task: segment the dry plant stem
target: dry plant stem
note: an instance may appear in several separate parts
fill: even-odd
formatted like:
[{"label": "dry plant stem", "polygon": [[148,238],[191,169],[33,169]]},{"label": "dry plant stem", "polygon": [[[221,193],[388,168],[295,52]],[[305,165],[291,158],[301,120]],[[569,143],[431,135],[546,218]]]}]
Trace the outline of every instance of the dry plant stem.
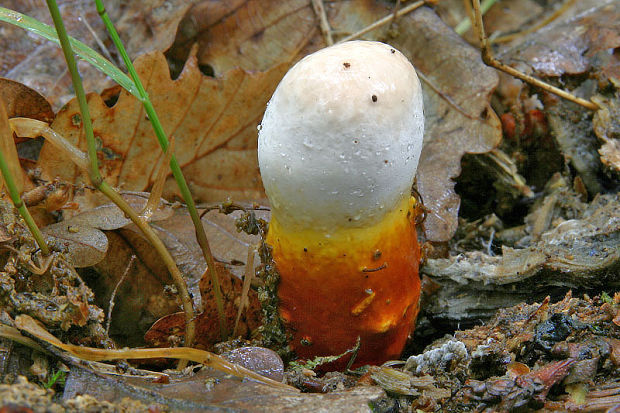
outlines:
[{"label": "dry plant stem", "polygon": [[[471,3],[468,3],[472,0],[464,0],[466,5],[466,9],[468,16],[459,23],[454,29],[455,32],[461,36],[467,32],[471,28],[472,20],[474,17],[472,13],[473,11],[471,7]],[[492,5],[496,3],[497,0],[483,0],[480,8],[483,15],[490,9]]]},{"label": "dry plant stem", "polygon": [[525,74],[505,64],[494,58],[491,52],[488,40],[485,34],[479,0],[472,0],[473,4],[475,20],[474,22],[476,31],[477,31],[481,47],[482,59],[484,63],[490,66],[502,71],[527,83],[537,87],[591,110],[595,110],[600,109],[598,105],[591,101],[577,97],[563,90],[548,84],[531,76]]},{"label": "dry plant stem", "polygon": [[337,42],[340,43],[356,39],[371,31],[393,22],[395,18],[400,17],[407,14],[416,9],[424,5],[427,1],[417,1],[402,9],[396,13],[392,13],[385,17],[375,22],[361,30],[342,39]]},{"label": "dry plant stem", "polygon": [[170,145],[158,170],[147,202],[140,214],[141,219],[149,220],[160,204],[163,191],[167,174],[167,165],[169,162],[174,151],[174,147],[175,141],[173,136],[170,141]]},{"label": "dry plant stem", "polygon": [[69,345],[65,345],[64,350],[70,352],[77,357],[91,361],[117,360],[126,359],[144,359],[171,358],[188,359],[194,362],[202,364],[242,379],[250,378],[259,382],[273,387],[298,392],[295,388],[268,378],[248,369],[233,363],[215,354],[202,350],[184,347],[170,348],[137,349],[117,350],[112,350],[84,347]]},{"label": "dry plant stem", "polygon": [[390,26],[393,26],[395,23],[397,19],[397,13],[400,8],[401,4],[401,0],[397,0],[393,8],[392,19],[391,23],[390,21]]},{"label": "dry plant stem", "polygon": [[66,156],[78,167],[87,171],[89,166],[89,160],[87,155],[67,141],[64,137],[55,131],[45,122],[28,118],[18,117],[9,119],[10,126],[17,135],[21,137],[36,138],[40,136],[44,137],[46,141],[60,151]]},{"label": "dry plant stem", "polygon": [[[175,156],[173,153],[169,163],[173,175],[188,209],[193,224],[195,228],[196,237],[206,262],[209,275],[212,284],[218,316],[221,340],[226,340],[228,336],[226,321],[220,284],[216,266],[204,228],[191,193]],[[153,106],[142,84],[115,28],[105,10],[102,0],[95,0],[97,10],[111,38],[122,58],[137,89],[139,98],[142,102],[156,135],[161,148],[164,153],[168,150],[169,142]]]},{"label": "dry plant stem", "polygon": [[121,277],[115,286],[110,297],[105,330],[109,336],[109,331],[113,309],[115,304],[115,297],[119,287],[124,281],[132,265],[136,258],[136,254],[132,254],[131,258],[124,271]]},{"label": "dry plant stem", "polygon": [[477,116],[471,115],[468,113],[460,106],[449,96],[441,91],[429,78],[420,71],[418,71],[417,74],[420,79],[429,87],[443,99],[451,106],[461,114],[469,119],[473,120],[477,120],[484,121],[484,119],[482,119]]},{"label": "dry plant stem", "polygon": [[202,350],[184,347],[172,348],[130,349],[113,350],[79,346],[64,343],[47,331],[43,326],[28,315],[20,315],[15,318],[16,327],[39,340],[58,348],[82,360],[95,361],[126,359],[135,359],[170,358],[187,359],[213,368],[240,378],[250,378],[273,387],[299,392],[298,390],[283,383],[275,381],[229,361],[215,354]]},{"label": "dry plant stem", "polygon": [[249,291],[253,277],[254,273],[254,255],[257,251],[258,247],[257,245],[249,245],[248,248],[245,271],[242,288],[242,293],[239,302],[239,306],[234,326],[232,338],[237,336],[237,330],[238,326],[243,310],[249,303],[248,297]]},{"label": "dry plant stem", "polygon": [[[40,231],[20,196],[20,192],[11,172],[11,169],[3,151],[0,151],[0,170],[11,199],[12,203],[24,220],[32,235],[44,255],[49,255],[50,252]],[[5,107],[2,101],[0,101],[0,111],[1,121],[6,123],[1,129],[0,133],[6,133],[11,136],[1,136],[0,139],[6,140],[7,144],[13,144],[13,136],[9,125]],[[15,157],[14,162],[19,163],[15,153]],[[2,185],[0,181],[0,191]]]},{"label": "dry plant stem", "polygon": [[41,251],[45,255],[49,255],[50,252],[40,231],[21,198],[14,182],[5,158],[0,150],[0,171],[1,171],[12,202],[25,222]]},{"label": "dry plant stem", "polygon": [[101,39],[92,27],[88,22],[88,21],[84,15],[80,15],[79,18],[80,20],[91,34],[99,48],[104,55],[109,61],[114,62],[118,67],[118,64],[111,55],[109,49],[105,45]]},{"label": "dry plant stem", "polygon": [[35,350],[48,355],[52,355],[50,352],[41,346],[34,340],[21,334],[20,331],[13,327],[4,324],[0,324],[0,337],[14,341]]},{"label": "dry plant stem", "polygon": [[193,305],[185,282],[174,260],[163,243],[157,236],[148,223],[140,219],[138,215],[120,195],[104,181],[99,172],[94,135],[87,102],[81,79],[78,72],[73,53],[58,7],[55,0],[47,0],[48,7],[56,28],[58,35],[72,79],[75,91],[80,107],[88,148],[88,153],[90,162],[88,170],[90,178],[94,186],[117,205],[139,228],[147,239],[160,255],[177,286],[183,305],[186,321],[185,341],[187,346],[191,346],[195,335],[195,325]]},{"label": "dry plant stem", "polygon": [[334,44],[330,26],[327,17],[323,2],[323,0],[312,0],[313,9],[319,18],[320,28],[324,38],[327,45],[330,46]]}]

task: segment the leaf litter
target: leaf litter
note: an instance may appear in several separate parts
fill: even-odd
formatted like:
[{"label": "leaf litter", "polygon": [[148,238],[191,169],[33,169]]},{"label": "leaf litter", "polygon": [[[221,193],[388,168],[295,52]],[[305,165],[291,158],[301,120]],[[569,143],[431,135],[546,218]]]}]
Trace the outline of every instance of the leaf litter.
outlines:
[{"label": "leaf litter", "polygon": [[[543,31],[547,40],[530,42],[517,36],[508,50],[534,53],[534,58],[549,55],[539,47],[578,47],[555,61],[569,87],[587,95],[598,92],[600,109],[591,120],[589,113],[520,84],[513,88],[510,100],[505,93],[510,80],[501,75],[500,93],[491,97],[498,81],[492,70],[484,67],[475,48],[466,45],[425,8],[396,21],[394,25],[370,34],[368,38],[385,40],[404,50],[425,77],[429,139],[424,157],[436,160],[429,169],[427,189],[420,190],[431,213],[425,227],[427,239],[435,241],[435,255],[448,250],[462,255],[427,259],[427,291],[439,291],[424,298],[430,303],[415,333],[427,340],[447,325],[470,325],[504,308],[484,326],[454,334],[453,341],[436,343],[423,354],[430,360],[438,360],[444,371],[381,366],[350,376],[315,377],[302,371],[308,389],[340,389],[357,383],[356,392],[363,385],[381,384],[390,397],[372,385],[361,400],[386,408],[477,410],[589,407],[593,409],[616,406],[612,375],[618,359],[618,299],[599,292],[617,289],[618,256],[617,201],[614,166],[616,139],[614,116],[617,98],[612,94],[617,57],[608,51],[618,47],[613,34],[614,20],[607,4],[569,8],[564,17]],[[280,76],[292,62],[323,43],[309,5],[290,2],[270,10],[280,19],[268,18],[256,2],[239,2],[234,10],[213,9],[214,3],[197,4],[188,14],[216,10],[210,23],[195,32],[200,40],[196,63],[187,62],[192,78],[200,78],[197,68],[225,77],[236,61],[246,70],[268,70],[280,63]],[[453,182],[461,171],[461,157],[466,153],[486,153],[501,144],[500,124],[489,104],[500,114],[510,113],[516,120],[516,140],[502,142],[500,147],[527,182],[536,176],[525,168],[527,157],[540,150],[568,155],[572,170],[566,170],[560,160],[536,179],[535,196],[520,209],[530,213],[509,219],[506,210],[496,218],[465,215],[457,221],[459,199]],[[135,190],[149,189],[155,168],[162,155],[157,155],[142,165],[131,166],[139,151],[101,125],[102,157],[110,177],[124,170],[116,184],[131,185],[134,177],[139,178]],[[327,16],[335,32],[352,32],[389,13],[390,9],[373,2],[326,3]],[[127,136],[144,138],[147,134],[136,103],[109,108],[93,94],[89,100],[107,120],[127,120],[134,127]],[[574,138],[545,147],[535,140],[549,133],[527,119],[537,119],[539,109],[555,136],[563,134]],[[140,70],[155,83],[173,83],[159,56]],[[187,167],[197,178],[202,172],[221,180],[211,166],[214,160],[224,163],[223,170],[231,171],[224,151],[203,167],[198,161],[195,168]],[[71,104],[57,116],[65,121],[57,124],[78,142],[76,119],[68,115]],[[205,200],[216,200],[229,191],[225,186],[219,193],[215,184],[201,192]],[[560,299],[568,287],[593,293],[593,297]],[[102,202],[89,193],[77,198],[85,211]],[[235,199],[260,197],[261,189],[244,183],[252,191],[239,190]],[[455,151],[446,152],[445,136],[462,143]],[[524,191],[509,196],[508,205],[523,202]],[[279,33],[279,46],[276,53],[265,44]],[[122,240],[129,239],[130,228],[108,230],[108,235],[124,232]],[[241,147],[250,150],[252,142],[249,126]],[[584,153],[597,162],[580,167],[578,162]],[[275,74],[261,87],[274,88],[279,78]],[[566,32],[577,21],[585,26],[585,31]],[[575,59],[578,69],[567,68],[562,59]],[[246,249],[237,255],[225,261],[246,260]],[[39,160],[49,179],[54,168]],[[77,172],[68,170],[65,179],[75,183]],[[538,76],[558,76],[540,66]],[[417,189],[425,186],[422,163]],[[191,44],[190,40],[177,37],[176,45]],[[420,44],[437,41],[438,47],[424,48]],[[574,150],[585,135],[587,145]],[[441,60],[443,54],[453,56],[447,64]],[[547,292],[560,301],[551,305]],[[584,74],[596,81],[583,84]],[[495,19],[505,16],[495,7]],[[552,329],[564,332],[548,338]],[[250,170],[241,169],[243,177],[250,177]],[[225,42],[212,41],[225,33]],[[553,173],[559,170],[565,175],[560,179]],[[543,304],[518,304],[537,300]],[[440,177],[433,181],[432,168]],[[507,124],[502,116],[505,138]],[[170,118],[181,116],[173,110]],[[524,224],[510,227],[520,219]],[[509,59],[509,51],[499,55]],[[530,36],[537,40],[538,30]]]}]

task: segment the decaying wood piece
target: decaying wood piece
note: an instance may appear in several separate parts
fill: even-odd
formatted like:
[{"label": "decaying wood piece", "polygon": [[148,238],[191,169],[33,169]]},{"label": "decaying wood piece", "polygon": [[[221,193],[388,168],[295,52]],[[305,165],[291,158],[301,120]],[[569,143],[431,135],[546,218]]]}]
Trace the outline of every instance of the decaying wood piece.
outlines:
[{"label": "decaying wood piece", "polygon": [[598,195],[590,204],[569,211],[565,208],[572,197],[562,190],[555,190],[542,200],[540,208],[534,210],[526,219],[529,224],[524,229],[523,238],[517,242],[518,248],[503,246],[501,256],[492,256],[480,251],[473,251],[442,259],[429,259],[421,271],[442,286],[425,307],[427,315],[432,319],[447,321],[452,323],[475,322],[490,317],[495,310],[520,303],[538,300],[549,294],[561,294],[570,288],[600,291],[601,287],[612,292],[620,286],[620,215],[620,200],[617,194]]}]

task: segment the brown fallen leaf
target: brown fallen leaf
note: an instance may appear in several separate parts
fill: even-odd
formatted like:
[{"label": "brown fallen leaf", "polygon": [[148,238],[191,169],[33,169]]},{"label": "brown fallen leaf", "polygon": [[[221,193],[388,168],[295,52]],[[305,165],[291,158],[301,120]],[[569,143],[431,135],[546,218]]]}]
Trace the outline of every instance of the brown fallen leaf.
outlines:
[{"label": "brown fallen leaf", "polygon": [[210,411],[258,412],[267,413],[310,412],[335,411],[345,413],[372,412],[371,406],[382,403],[385,398],[385,392],[377,386],[366,386],[320,394],[301,393],[275,388],[250,380],[241,381],[211,369],[203,369],[189,376],[171,373],[169,383],[154,382],[152,378],[114,374],[102,374],[77,365],[72,367],[65,388],[63,404],[67,405],[67,399],[71,398],[74,404],[81,398],[91,396],[104,406],[105,401],[118,403],[118,411],[129,400],[139,400],[143,403],[138,410],[163,408],[174,412],[189,411],[199,412]]},{"label": "brown fallen leaf", "polygon": [[[105,1],[106,11],[107,11],[117,30],[130,57],[134,58],[142,54],[154,51],[164,51],[168,49],[174,40],[179,22],[190,7],[199,0],[150,0],[135,2],[121,2],[117,0]],[[88,7],[94,9],[94,3],[87,1]]]},{"label": "brown fallen leaf", "polygon": [[620,35],[617,28],[617,23],[620,18],[620,4],[613,0],[584,0],[576,2],[554,22],[522,39],[519,44],[507,50],[498,57],[507,57],[515,62],[525,63],[539,75],[558,77],[565,74],[570,75],[580,74],[590,70],[593,66],[601,68],[605,72],[601,80],[620,77],[620,64],[616,56],[607,52],[620,46]]},{"label": "brown fallen leaf", "polygon": [[[42,231],[48,238],[48,242],[65,251],[65,255],[74,267],[79,268],[89,267],[97,264],[106,257],[108,249],[108,239],[102,231],[119,229],[132,223],[117,206],[112,204],[106,204],[89,210],[58,223],[45,226]],[[123,197],[135,211],[140,211],[147,203],[148,194],[136,193],[124,193]],[[150,222],[166,219],[172,215],[175,211],[169,206],[162,204],[149,219]]]},{"label": "brown fallen leaf", "polygon": [[[210,350],[217,343],[221,341],[218,325],[217,311],[209,276],[204,275],[200,282],[200,289],[204,311],[196,317],[196,332],[195,347]],[[145,341],[151,346],[159,347],[164,346],[170,346],[171,342],[177,341],[184,335],[185,323],[184,314],[180,311],[157,320],[144,336]],[[218,264],[218,272],[224,300],[224,310],[228,326],[232,329],[237,315],[238,306],[241,301],[242,287],[242,281],[228,272],[226,267]],[[261,325],[261,310],[256,291],[250,290],[248,295],[249,303],[247,308],[243,311],[236,337],[249,338],[251,332]]]},{"label": "brown fallen leaf", "polygon": [[107,238],[102,231],[91,226],[80,223],[73,223],[69,221],[62,222],[46,226],[42,231],[46,236],[46,242],[57,247],[62,246],[66,251],[65,255],[71,264],[76,268],[88,267],[96,264],[105,258],[108,247],[108,242]]},{"label": "brown fallen leaf", "polygon": [[[174,43],[166,55],[178,61],[185,61],[192,44],[199,43],[198,62],[205,67],[209,67],[216,74],[223,73],[235,67],[241,67],[247,70],[265,70],[283,62],[293,63],[298,59],[319,49],[326,46],[319,29],[319,21],[310,1],[303,0],[289,0],[285,1],[273,0],[238,0],[225,2],[201,1],[193,6],[179,25],[179,29]],[[323,2],[329,22],[333,30],[342,35],[348,35],[370,24],[376,20],[390,13],[391,6],[377,1],[367,0],[357,0],[342,2]]]},{"label": "brown fallen leaf", "polygon": [[602,143],[602,147],[598,151],[601,157],[601,162],[607,167],[617,174],[620,174],[620,100],[617,96],[613,98],[605,98],[597,96],[592,99],[598,104],[600,108],[594,115],[592,120],[594,131],[596,135]]},{"label": "brown fallen leaf", "polygon": [[461,172],[460,158],[466,153],[483,153],[491,150],[498,145],[501,139],[501,126],[498,118],[489,105],[490,96],[499,81],[495,71],[482,63],[479,52],[467,44],[437,17],[431,9],[424,7],[404,17],[399,22],[401,35],[389,41],[411,59],[416,68],[428,80],[423,82],[425,113],[425,141],[417,176],[417,186],[427,208],[431,211],[424,223],[425,234],[428,239],[434,241],[448,241],[457,229],[460,199],[454,190],[454,180]]},{"label": "brown fallen leaf", "polygon": [[[3,160],[10,175],[17,191],[21,193],[24,189],[27,179],[21,167],[18,157],[17,148],[13,139],[13,133],[10,126],[4,101],[0,98],[0,152],[3,156]],[[0,191],[5,189],[4,170],[0,177]],[[8,190],[4,190],[0,195],[1,196],[8,196]]]},{"label": "brown fallen leaf", "polygon": [[19,117],[26,117],[35,119],[50,123],[54,116],[50,103],[40,94],[34,90],[18,82],[8,79],[0,78],[0,99],[5,102],[8,118]]},{"label": "brown fallen leaf", "polygon": [[[197,200],[254,199],[262,197],[262,186],[258,173],[256,150],[256,129],[268,99],[285,69],[284,64],[265,72],[251,74],[240,69],[231,70],[221,80],[203,76],[198,69],[195,57],[189,58],[179,79],[171,80],[166,61],[161,53],[154,52],[140,57],[136,62],[136,68],[158,113],[164,129],[176,140],[176,154],[194,196]],[[156,140],[149,121],[145,118],[141,102],[123,90],[114,106],[108,107],[98,95],[91,94],[88,98],[95,136],[102,144],[98,153],[102,174],[110,184],[128,190],[145,190],[152,184],[163,155]],[[89,182],[85,175],[49,145],[45,144],[42,148],[38,164],[44,177],[52,179],[57,177],[72,183]],[[77,102],[73,99],[58,114],[52,128],[83,150],[85,146]],[[88,191],[84,196],[75,198],[84,209],[102,203],[100,195]],[[168,197],[178,195],[176,184],[171,178],[164,189]]]}]

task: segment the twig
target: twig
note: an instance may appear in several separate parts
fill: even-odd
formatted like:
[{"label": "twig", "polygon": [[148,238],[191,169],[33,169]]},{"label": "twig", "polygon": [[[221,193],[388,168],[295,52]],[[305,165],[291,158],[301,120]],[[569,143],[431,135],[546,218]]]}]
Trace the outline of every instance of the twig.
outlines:
[{"label": "twig", "polygon": [[394,25],[397,19],[397,14],[400,8],[401,4],[401,0],[397,0],[396,3],[393,8],[392,15],[392,20],[390,23],[390,29]]},{"label": "twig", "polygon": [[[470,29],[472,24],[470,12],[471,12],[471,7],[467,9],[468,13],[468,17],[464,18],[454,29],[456,33],[462,36],[464,34]],[[483,0],[481,7],[480,8],[483,16],[497,0]],[[468,5],[470,0],[465,0]]]},{"label": "twig", "polygon": [[441,91],[437,86],[420,71],[418,69],[417,74],[420,79],[451,106],[461,114],[469,119],[473,120],[477,120],[484,121],[484,119],[482,119],[477,116],[471,115],[468,113],[449,96]]},{"label": "twig", "polygon": [[95,41],[106,58],[114,63],[118,64],[113,58],[109,50],[105,45],[101,39],[88,22],[84,14],[79,16],[81,22],[83,23],[93,37]]},{"label": "twig", "polygon": [[392,22],[393,22],[394,16],[399,17],[403,16],[420,7],[424,5],[427,2],[422,0],[411,4],[409,6],[405,7],[399,11],[395,14],[391,13],[387,16],[375,22],[361,30],[346,37],[337,42],[340,43],[358,38],[369,32],[381,27]]},{"label": "twig", "polygon": [[577,97],[563,90],[548,84],[531,76],[525,74],[501,62],[493,57],[486,34],[485,34],[480,6],[480,0],[472,0],[473,4],[475,20],[474,23],[480,41],[482,57],[483,62],[488,65],[504,72],[525,82],[549,92],[591,110],[595,110],[600,109],[598,105],[591,101]]},{"label": "twig", "polygon": [[249,245],[248,250],[245,271],[242,288],[242,291],[240,299],[239,306],[234,326],[232,338],[236,337],[237,331],[238,326],[243,309],[249,304],[249,300],[248,296],[250,288],[254,273],[254,255],[256,251],[257,246],[253,245]]},{"label": "twig", "polygon": [[330,46],[334,44],[333,39],[331,32],[331,28],[329,24],[323,2],[323,0],[312,0],[313,9],[319,18],[320,28],[324,38],[327,45]]},{"label": "twig", "polygon": [[106,327],[105,330],[107,335],[109,335],[109,331],[113,309],[115,304],[115,298],[117,291],[119,287],[124,281],[132,265],[136,258],[136,254],[132,254],[131,258],[118,282],[116,284],[114,288],[110,297],[108,310],[107,315]]}]

